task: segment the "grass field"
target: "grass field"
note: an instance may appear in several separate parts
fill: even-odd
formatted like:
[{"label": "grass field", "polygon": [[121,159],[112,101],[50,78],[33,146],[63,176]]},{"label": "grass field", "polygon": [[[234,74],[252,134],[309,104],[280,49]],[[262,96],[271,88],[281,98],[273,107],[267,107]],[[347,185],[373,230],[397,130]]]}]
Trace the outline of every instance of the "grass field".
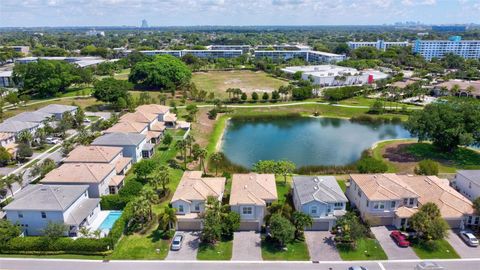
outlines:
[{"label": "grass field", "polygon": [[232,240],[228,240],[223,241],[220,241],[213,245],[208,244],[200,243],[197,255],[197,259],[200,260],[230,260],[232,256],[233,242]]},{"label": "grass field", "polygon": [[233,71],[221,71],[199,72],[194,73],[191,80],[196,84],[197,88],[210,92],[213,91],[216,97],[223,98],[228,97],[228,93],[224,92],[227,88],[240,88],[243,92],[250,93],[255,91],[258,92],[271,92],[278,89],[281,85],[288,85],[287,81],[285,81],[272,77],[266,73],[261,71],[256,72],[247,70],[237,70]]},{"label": "grass field", "polygon": [[286,245],[286,249],[279,248],[276,244],[266,240],[262,238],[261,248],[263,260],[294,261],[306,261],[310,259],[307,245],[304,241],[296,240]]},{"label": "grass field", "polygon": [[364,238],[357,241],[357,247],[355,250],[338,248],[340,256],[343,260],[386,260],[387,256],[382,248],[376,239]]},{"label": "grass field", "polygon": [[431,250],[420,244],[416,244],[412,245],[412,247],[414,251],[420,259],[453,259],[460,258],[460,257],[454,249],[448,242],[448,241],[444,239],[442,240],[436,240],[435,242],[437,247],[435,250]]}]

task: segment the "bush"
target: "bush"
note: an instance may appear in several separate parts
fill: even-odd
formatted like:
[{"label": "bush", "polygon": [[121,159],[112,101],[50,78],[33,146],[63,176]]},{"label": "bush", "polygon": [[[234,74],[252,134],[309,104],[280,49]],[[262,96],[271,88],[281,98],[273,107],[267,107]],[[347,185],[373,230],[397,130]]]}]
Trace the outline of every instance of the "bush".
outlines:
[{"label": "bush", "polygon": [[438,175],[439,169],[439,165],[438,163],[434,161],[429,159],[425,159],[425,160],[420,161],[415,169],[415,173],[419,175]]},{"label": "bush", "polygon": [[43,237],[16,237],[8,242],[7,244],[2,247],[2,251],[11,253],[20,252],[18,253],[39,252],[39,253],[46,252],[61,252],[78,254],[87,253],[98,253],[108,251],[109,246],[111,246],[111,242],[109,238],[103,238],[99,239],[91,238],[78,238],[75,240],[71,238],[65,237],[54,239]]},{"label": "bush", "polygon": [[323,94],[324,98],[330,101],[338,101],[350,98],[355,96],[360,92],[364,89],[363,88],[359,86],[345,86],[347,87],[333,88],[327,89],[323,91]]},{"label": "bush", "polygon": [[101,201],[101,209],[104,210],[120,210],[124,209],[129,200],[125,197],[121,196],[118,194],[114,194],[112,195],[108,195],[102,196]]},{"label": "bush", "polygon": [[119,194],[121,197],[125,197],[138,196],[143,187],[143,185],[139,182],[133,179],[128,180],[130,181],[126,181],[126,183],[122,189],[120,189]]},{"label": "bush", "polygon": [[357,163],[357,170],[361,173],[382,173],[387,171],[388,167],[386,163],[380,160],[378,160],[372,157],[366,156],[368,157],[362,157]]}]

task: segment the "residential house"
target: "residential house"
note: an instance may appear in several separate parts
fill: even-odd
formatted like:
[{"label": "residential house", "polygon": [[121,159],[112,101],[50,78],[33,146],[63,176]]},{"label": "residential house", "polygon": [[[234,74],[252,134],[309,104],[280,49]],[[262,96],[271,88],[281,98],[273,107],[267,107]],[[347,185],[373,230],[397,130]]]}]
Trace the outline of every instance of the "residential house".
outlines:
[{"label": "residential house", "polygon": [[118,190],[123,183],[125,176],[116,174],[116,170],[114,165],[97,163],[66,163],[49,172],[40,182],[43,184],[66,185],[89,185],[88,189],[90,197],[95,198],[100,198],[101,196],[110,194],[110,189]]},{"label": "residential house", "polygon": [[176,114],[170,112],[170,110],[168,106],[161,105],[155,104],[148,104],[146,105],[142,105],[136,108],[137,112],[148,113],[157,115],[158,121],[160,122],[164,122],[167,127],[170,127],[175,128],[177,119]]},{"label": "residential house", "polygon": [[465,97],[471,97],[475,98],[480,99],[480,81],[476,81],[454,80],[450,80],[438,84],[433,87],[433,92],[436,96],[453,95]]},{"label": "residential house", "polygon": [[26,122],[42,124],[43,122],[47,121],[52,118],[53,114],[37,111],[34,111],[30,112],[23,112],[7,119],[4,121],[7,122],[13,121],[18,122]]},{"label": "residential house", "polygon": [[131,157],[133,164],[139,161],[143,158],[148,158],[152,156],[154,151],[154,147],[151,143],[147,143],[146,136],[142,134],[132,133],[119,132],[115,132],[102,135],[94,140],[91,145],[98,146],[107,146],[122,147],[123,151],[123,157]]},{"label": "residential house", "polygon": [[229,203],[232,211],[239,213],[241,219],[240,230],[250,230],[259,231],[264,223],[264,218],[267,212],[267,207],[273,202],[278,199],[274,174],[262,174],[250,173],[248,174],[234,174],[232,180],[231,194]]},{"label": "residential house", "polygon": [[64,105],[58,104],[51,104],[37,110],[37,112],[42,112],[54,115],[56,120],[61,120],[65,112],[69,112],[73,115],[75,114],[78,108],[77,106]]},{"label": "residential house", "polygon": [[90,163],[109,164],[115,166],[116,171],[117,175],[124,175],[130,168],[132,164],[132,159],[129,157],[124,157],[122,147],[96,146],[91,145],[89,146],[84,146],[80,145],[73,149],[63,161],[65,163]]},{"label": "residential house", "polygon": [[159,122],[157,115],[149,112],[138,111],[134,113],[128,113],[124,115],[120,118],[120,123],[141,123],[147,125],[147,130],[145,134],[147,137],[147,141],[154,144],[159,143],[162,135],[165,129],[165,122]]},{"label": "residential house", "polygon": [[76,236],[79,229],[92,223],[100,210],[100,199],[96,198],[89,198],[88,189],[88,185],[46,185],[38,184],[27,186],[16,194],[13,201],[2,209],[6,212],[6,218],[14,224],[19,224],[23,230],[24,234],[28,236],[42,235],[45,228],[49,222],[66,224],[68,227],[67,236]]},{"label": "residential house", "polygon": [[480,170],[459,170],[455,176],[453,183],[455,188],[462,194],[469,199],[473,201],[480,196]]},{"label": "residential house", "polygon": [[348,201],[342,190],[333,176],[293,176],[293,201],[296,210],[302,212],[311,216],[313,220],[313,225],[306,230],[318,230],[327,231],[332,229],[336,222],[336,218],[343,216],[346,212],[346,205]]},{"label": "residential house", "polygon": [[176,209],[177,219],[176,230],[184,231],[189,230],[201,230],[203,226],[201,215],[205,210],[205,204],[208,197],[214,197],[221,202],[224,193],[226,178],[222,177],[202,177],[202,171],[185,171],[173,196],[171,202],[172,207]]},{"label": "residential house", "polygon": [[6,133],[10,133],[14,134],[15,137],[20,133],[26,130],[33,134],[34,134],[37,129],[40,128],[40,123],[30,122],[8,120],[10,121],[5,121],[2,123],[0,123],[0,132]]},{"label": "residential house", "polygon": [[14,133],[6,132],[0,132],[0,145],[3,147],[7,148],[8,145],[10,145],[15,142],[15,135]]},{"label": "residential house", "polygon": [[452,228],[462,228],[466,225],[479,224],[480,217],[476,215],[471,201],[466,198],[450,186],[448,179],[441,179],[435,176],[422,176],[387,174],[352,174],[350,177],[350,184],[347,190],[346,194],[351,204],[359,209],[362,219],[366,220],[373,225],[392,225],[398,228],[408,227],[408,221],[411,216],[417,212],[419,207],[426,203],[431,202],[436,204],[439,208],[442,216]]}]

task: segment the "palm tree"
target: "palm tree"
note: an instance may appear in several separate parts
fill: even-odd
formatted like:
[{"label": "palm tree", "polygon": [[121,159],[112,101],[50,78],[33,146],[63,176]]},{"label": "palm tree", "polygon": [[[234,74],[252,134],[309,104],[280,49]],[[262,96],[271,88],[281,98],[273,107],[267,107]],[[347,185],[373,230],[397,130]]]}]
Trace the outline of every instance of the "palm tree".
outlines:
[{"label": "palm tree", "polygon": [[159,102],[160,104],[165,105],[166,103],[167,98],[165,94],[159,94],[158,96]]},{"label": "palm tree", "polygon": [[13,185],[16,183],[18,183],[21,187],[23,183],[23,173],[20,174],[11,174],[6,177],[2,177],[0,180],[0,188],[7,188],[10,192],[12,196],[13,198],[14,196],[13,189]]},{"label": "palm tree", "polygon": [[176,143],[175,148],[180,151],[181,151],[183,160],[184,162],[184,167],[186,170],[186,165],[187,159],[186,161],[187,144],[186,140],[178,140]]},{"label": "palm tree", "polygon": [[140,193],[140,197],[145,199],[148,203],[149,216],[151,220],[152,216],[153,218],[152,204],[154,204],[157,200],[158,196],[157,195],[153,190],[149,189],[143,189]]},{"label": "palm tree", "polygon": [[292,214],[292,222],[296,230],[295,235],[296,233],[296,237],[302,236],[301,235],[301,234],[306,227],[311,227],[313,224],[313,220],[311,216],[302,212],[296,211]]},{"label": "palm tree", "polygon": [[31,145],[32,139],[33,141],[33,135],[28,130],[24,130],[17,135],[17,139],[18,141],[26,144]]},{"label": "palm tree", "polygon": [[205,165],[205,160],[208,154],[208,152],[204,149],[203,148],[198,150],[198,156],[200,164],[200,169],[202,169],[204,174],[206,174]]},{"label": "palm tree", "polygon": [[151,217],[150,214],[150,207],[151,207],[146,199],[142,197],[137,197],[132,203],[134,218],[142,224],[143,222],[148,221],[149,221]]},{"label": "palm tree", "polygon": [[35,133],[35,138],[39,140],[40,144],[46,143],[45,142],[46,136],[47,136],[46,132],[44,128],[38,128]]},{"label": "palm tree", "polygon": [[192,147],[195,142],[195,139],[189,134],[184,138],[186,139],[184,139],[189,149],[189,155],[191,158],[192,154]]},{"label": "palm tree", "polygon": [[221,163],[223,159],[223,155],[221,153],[217,152],[213,154],[212,153],[211,158],[212,161],[215,165],[215,175],[217,175],[218,171],[219,164]]},{"label": "palm tree", "polygon": [[169,206],[165,206],[164,210],[159,216],[159,227],[161,227],[164,231],[168,229],[172,229],[174,228],[177,221],[176,210],[176,209]]},{"label": "palm tree", "polygon": [[170,182],[170,176],[169,169],[167,166],[163,165],[154,171],[149,181],[150,184],[157,193],[158,193],[159,187],[161,184],[162,188],[162,192],[166,193],[166,187]]}]

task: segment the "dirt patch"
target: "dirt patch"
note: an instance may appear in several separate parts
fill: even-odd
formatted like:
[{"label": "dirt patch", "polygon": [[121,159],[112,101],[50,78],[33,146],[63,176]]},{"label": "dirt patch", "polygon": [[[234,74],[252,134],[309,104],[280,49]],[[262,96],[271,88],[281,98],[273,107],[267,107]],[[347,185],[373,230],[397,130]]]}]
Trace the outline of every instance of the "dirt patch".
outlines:
[{"label": "dirt patch", "polygon": [[413,143],[395,142],[388,145],[383,149],[381,153],[383,157],[394,165],[397,169],[399,173],[413,173],[416,166],[420,159],[408,153],[406,148]]},{"label": "dirt patch", "polygon": [[[200,108],[197,114],[197,118],[195,122],[193,123],[192,124],[192,134],[194,137],[196,141],[201,147],[205,147],[208,145],[209,139],[210,136],[213,130],[216,120],[213,120],[209,119],[207,113],[210,109],[211,108]],[[217,119],[219,118],[218,116]]]}]

